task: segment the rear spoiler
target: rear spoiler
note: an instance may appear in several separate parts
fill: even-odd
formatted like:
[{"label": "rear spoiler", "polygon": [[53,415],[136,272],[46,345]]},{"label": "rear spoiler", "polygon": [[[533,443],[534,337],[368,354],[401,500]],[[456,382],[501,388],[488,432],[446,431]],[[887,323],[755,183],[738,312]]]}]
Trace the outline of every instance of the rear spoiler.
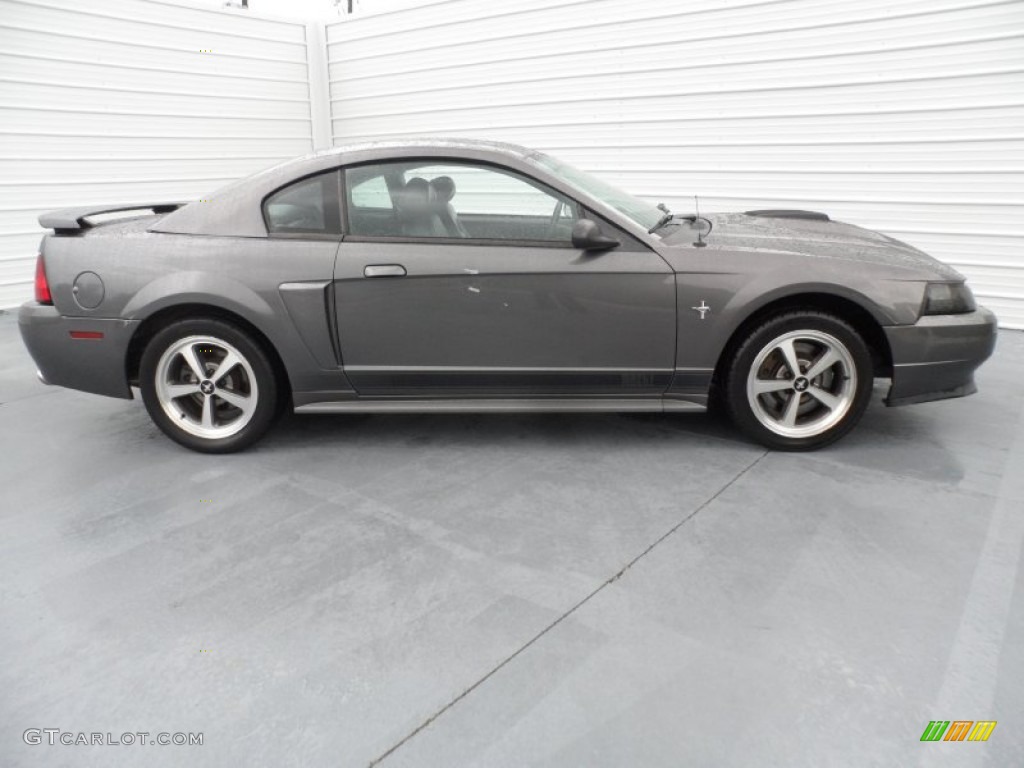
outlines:
[{"label": "rear spoiler", "polygon": [[55,230],[59,232],[79,230],[90,228],[92,224],[88,221],[88,217],[111,213],[130,211],[150,211],[155,214],[167,214],[185,205],[189,201],[147,204],[110,204],[98,207],[94,206],[63,209],[42,214],[37,218],[41,227]]}]

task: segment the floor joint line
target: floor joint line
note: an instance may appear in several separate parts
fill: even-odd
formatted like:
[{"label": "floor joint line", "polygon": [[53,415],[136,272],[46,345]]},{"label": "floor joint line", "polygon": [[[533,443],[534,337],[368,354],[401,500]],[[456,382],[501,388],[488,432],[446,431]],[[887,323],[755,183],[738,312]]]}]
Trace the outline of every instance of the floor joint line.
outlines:
[{"label": "floor joint line", "polygon": [[646,548],[623,566],[620,570],[600,584],[488,672],[431,715],[418,726],[384,752],[370,761],[367,768],[374,768],[428,727],[484,683],[606,588],[621,578],[626,572],[684,525],[717,499],[765,458],[771,452],[765,450],[711,496],[659,537]]}]

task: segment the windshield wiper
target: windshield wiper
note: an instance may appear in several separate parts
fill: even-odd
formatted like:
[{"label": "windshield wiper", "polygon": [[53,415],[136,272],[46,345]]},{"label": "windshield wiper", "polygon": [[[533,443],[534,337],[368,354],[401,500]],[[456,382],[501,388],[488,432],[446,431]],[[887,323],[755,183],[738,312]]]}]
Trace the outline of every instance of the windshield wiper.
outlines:
[{"label": "windshield wiper", "polygon": [[648,230],[648,234],[652,234],[659,229],[672,221],[673,216],[672,212],[667,207],[664,203],[659,203],[657,206],[658,209],[664,212],[656,224]]}]

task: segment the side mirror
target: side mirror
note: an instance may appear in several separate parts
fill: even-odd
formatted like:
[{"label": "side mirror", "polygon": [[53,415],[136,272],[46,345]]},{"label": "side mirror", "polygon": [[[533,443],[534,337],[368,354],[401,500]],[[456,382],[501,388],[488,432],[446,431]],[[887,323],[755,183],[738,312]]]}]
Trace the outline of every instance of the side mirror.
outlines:
[{"label": "side mirror", "polygon": [[605,250],[617,247],[621,244],[619,240],[603,234],[597,223],[589,219],[580,219],[575,222],[572,231],[572,243],[573,247],[588,251],[595,250]]}]

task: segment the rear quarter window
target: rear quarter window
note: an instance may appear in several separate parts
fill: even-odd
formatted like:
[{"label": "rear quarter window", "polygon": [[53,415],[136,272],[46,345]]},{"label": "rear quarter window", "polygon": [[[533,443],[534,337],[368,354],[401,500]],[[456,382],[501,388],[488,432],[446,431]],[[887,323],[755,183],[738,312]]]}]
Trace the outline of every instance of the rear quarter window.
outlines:
[{"label": "rear quarter window", "polygon": [[334,170],[298,181],[271,194],[264,202],[264,219],[269,234],[308,234],[331,235],[340,234],[340,213],[338,193],[338,171]]}]

